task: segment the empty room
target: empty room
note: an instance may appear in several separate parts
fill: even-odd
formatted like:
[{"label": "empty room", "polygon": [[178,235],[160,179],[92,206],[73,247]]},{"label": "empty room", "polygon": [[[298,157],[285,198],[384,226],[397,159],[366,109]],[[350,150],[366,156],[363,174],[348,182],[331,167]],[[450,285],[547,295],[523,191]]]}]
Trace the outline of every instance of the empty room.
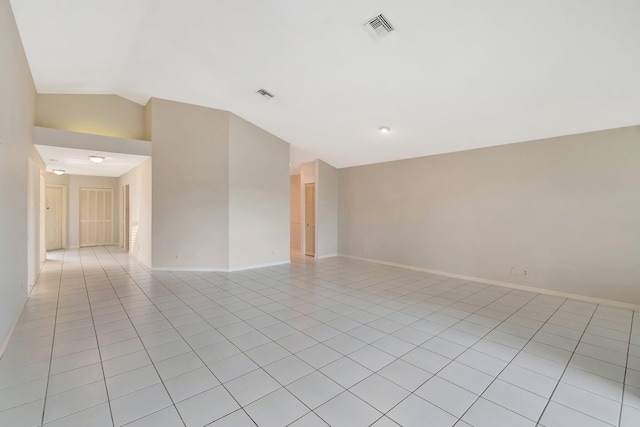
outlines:
[{"label": "empty room", "polygon": [[14,427],[316,427],[487,427],[640,426],[640,264],[640,2],[636,0],[451,1],[117,0],[0,0],[0,377],[0,426]]}]

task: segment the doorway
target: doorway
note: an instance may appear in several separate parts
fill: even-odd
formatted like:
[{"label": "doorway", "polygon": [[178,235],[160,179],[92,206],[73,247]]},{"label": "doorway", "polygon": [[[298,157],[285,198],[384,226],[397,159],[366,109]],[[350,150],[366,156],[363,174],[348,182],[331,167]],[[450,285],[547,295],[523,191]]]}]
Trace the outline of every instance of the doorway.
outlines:
[{"label": "doorway", "polygon": [[80,247],[108,245],[113,244],[113,190],[110,188],[80,188]]},{"label": "doorway", "polygon": [[38,248],[39,246],[39,251],[40,269],[44,263],[46,259],[46,205],[47,207],[46,199],[46,195],[47,187],[46,182],[45,171],[40,170],[39,202],[39,233],[39,241]]},{"label": "doorway", "polygon": [[66,233],[65,226],[66,221],[65,216],[65,211],[66,187],[50,185],[46,188],[46,240],[46,251],[61,249],[65,246],[65,237]]},{"label": "doorway", "polygon": [[315,221],[315,183],[307,183],[305,186],[305,240],[305,255],[311,256],[315,256],[315,230],[316,226]]}]

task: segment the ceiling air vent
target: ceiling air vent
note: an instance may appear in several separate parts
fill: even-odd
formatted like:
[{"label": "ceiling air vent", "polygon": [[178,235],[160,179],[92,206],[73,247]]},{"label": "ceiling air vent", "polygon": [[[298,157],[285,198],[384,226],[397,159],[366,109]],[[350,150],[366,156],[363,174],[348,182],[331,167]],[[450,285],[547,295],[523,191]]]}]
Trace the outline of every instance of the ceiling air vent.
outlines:
[{"label": "ceiling air vent", "polygon": [[256,92],[256,93],[260,95],[261,95],[267,99],[271,99],[275,96],[274,95],[264,89],[261,89]]},{"label": "ceiling air vent", "polygon": [[383,14],[380,14],[366,21],[363,25],[373,36],[377,37],[381,37],[386,35],[394,30],[393,26]]}]

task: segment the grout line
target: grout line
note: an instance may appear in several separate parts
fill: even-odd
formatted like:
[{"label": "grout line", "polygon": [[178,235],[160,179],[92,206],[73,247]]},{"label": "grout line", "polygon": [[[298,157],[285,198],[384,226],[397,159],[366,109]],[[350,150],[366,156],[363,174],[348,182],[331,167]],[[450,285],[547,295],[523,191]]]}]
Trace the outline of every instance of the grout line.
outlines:
[{"label": "grout line", "polygon": [[635,311],[632,311],[631,320],[631,324],[629,334],[629,341],[627,345],[627,354],[625,366],[625,371],[623,379],[622,391],[620,405],[620,410],[618,420],[618,425],[621,425],[622,419],[622,413],[624,406],[624,400],[626,392],[626,381],[627,375],[629,368],[628,366],[632,339],[633,335],[633,330]]},{"label": "grout line", "polygon": [[[111,418],[112,425],[115,425],[111,405],[111,400],[108,389],[107,384],[107,379],[104,370],[104,365],[102,357],[100,348],[100,344],[98,340],[98,334],[93,313],[91,298],[89,292],[84,265],[82,258],[82,251],[78,249],[78,255],[80,262],[80,267],[82,271],[82,275],[86,294],[87,298],[87,302],[95,335],[96,347],[98,351],[100,362],[101,369],[103,377],[103,382],[105,390],[107,397],[107,401],[109,409],[109,413]],[[90,249],[93,251],[93,248]]]},{"label": "grout line", "polygon": [[[300,333],[313,339],[314,345],[321,344],[330,348],[340,354],[339,360],[347,358],[355,363],[360,364],[348,356],[354,352],[344,354],[325,343],[334,337],[320,341],[304,332],[311,328],[299,329],[293,325],[297,317],[313,320],[319,326],[333,327],[329,324],[335,320],[343,318],[356,322],[361,325],[346,331],[335,328],[339,333],[335,336],[346,335],[358,341],[363,341],[349,334],[353,330],[362,326],[367,326],[374,329],[384,335],[379,339],[384,339],[395,334],[398,329],[390,333],[369,325],[374,321],[385,319],[397,323],[401,330],[406,328],[421,320],[427,320],[445,328],[437,334],[433,334],[420,330],[420,332],[430,335],[430,338],[418,345],[411,343],[412,348],[409,352],[436,337],[461,345],[454,341],[441,335],[448,331],[454,330],[478,338],[470,345],[462,344],[465,349],[426,381],[410,392],[407,398],[439,372],[469,350],[473,349],[491,357],[496,357],[473,348],[479,341],[484,339],[495,342],[486,336],[504,324],[512,324],[517,327],[527,327],[519,323],[509,322],[513,317],[530,318],[519,313],[531,305],[535,306],[537,298],[546,296],[539,294],[535,294],[517,308],[509,301],[502,303],[508,311],[497,310],[499,313],[511,313],[482,336],[454,327],[460,323],[467,322],[487,328],[487,326],[468,319],[480,311],[497,303],[502,299],[510,295],[523,298],[515,288],[494,297],[490,300],[480,299],[486,305],[480,306],[465,301],[471,300],[477,302],[472,297],[488,290],[490,295],[494,286],[485,284],[481,289],[469,294],[467,289],[472,282],[459,279],[444,278],[428,285],[423,289],[418,289],[416,285],[423,281],[437,278],[430,274],[413,272],[416,274],[401,274],[403,269],[395,268],[391,270],[383,269],[379,272],[371,273],[358,264],[348,264],[344,268],[344,263],[328,261],[321,263],[308,263],[298,266],[294,263],[283,268],[276,267],[261,268],[259,272],[250,271],[230,273],[192,273],[154,272],[134,261],[135,265],[122,263],[123,258],[114,253],[111,248],[91,248],[97,267],[101,269],[105,276],[121,307],[145,350],[155,370],[155,365],[136,327],[132,321],[136,317],[131,317],[118,292],[137,289],[142,294],[128,295],[121,297],[127,298],[139,295],[144,297],[171,326],[166,331],[173,330],[209,370],[216,379],[217,377],[209,367],[200,357],[197,352],[178,328],[183,329],[191,324],[175,326],[172,322],[184,315],[174,316],[170,318],[163,312],[173,309],[169,308],[162,310],[157,307],[162,302],[155,302],[160,298],[169,297],[174,298],[186,307],[202,321],[211,326],[215,332],[219,330],[199,313],[203,310],[192,308],[192,304],[198,304],[193,301],[196,293],[215,304],[226,312],[223,316],[234,315],[233,311],[226,308],[242,302],[249,306],[246,310],[258,309],[262,314],[247,319],[238,317],[238,322],[220,327],[245,324],[251,327],[250,333],[257,332],[264,335],[263,331],[249,322],[262,316],[269,316],[279,321],[273,325],[284,324],[296,330],[293,334]],[[570,301],[577,301],[572,299],[566,299],[549,315],[533,310],[548,317],[520,349],[510,361],[500,360],[506,364],[499,374],[494,375],[488,374],[494,378],[475,401],[496,381],[501,374],[535,337],[538,332]],[[434,300],[433,304],[441,306],[436,310],[424,309],[429,313],[420,316],[410,315],[416,319],[408,324],[390,319],[389,316],[414,307],[419,308],[421,304],[428,302]],[[464,308],[452,307],[461,303],[473,306],[475,311],[462,318],[444,313],[440,313],[456,319],[455,323],[448,325],[435,322],[428,317],[449,309],[465,312]],[[58,318],[60,299],[65,266],[61,266],[58,283],[58,298],[56,302],[54,329],[49,360],[49,373],[42,414],[43,422],[51,370],[55,334]],[[546,405],[538,420],[540,420],[567,369],[576,350],[597,312],[599,306],[595,306],[589,321],[583,329],[580,337],[577,341],[572,354],[566,363],[563,372],[557,380],[556,387],[547,400]],[[97,329],[93,312],[84,264],[81,259],[88,256],[77,251],[90,313],[96,340],[98,340]],[[411,304],[405,305],[398,309],[398,304],[402,304],[402,297],[431,288],[438,293],[430,294],[422,292],[425,298]],[[360,312],[370,314],[376,318],[365,323],[352,319],[350,316]],[[133,282],[114,287],[112,279],[117,266],[117,276],[126,277]],[[293,318],[282,318],[273,314],[285,310],[293,311],[301,315]],[[243,334],[230,338],[222,334],[226,340],[236,347],[240,353],[253,360],[247,353],[257,347],[245,351],[241,349],[232,341]],[[166,294],[159,296],[149,297],[149,291],[158,284]],[[296,299],[296,305],[289,307],[283,300],[282,296],[292,291],[291,297]],[[311,312],[300,312],[295,309],[308,304],[314,304],[318,309]],[[273,304],[283,305],[282,310],[270,311],[264,311],[261,307]],[[333,313],[338,317],[323,321],[319,313],[324,311]],[[156,368],[156,372],[175,408],[176,404],[171,397],[162,378]],[[373,345],[378,339],[371,342],[362,342],[366,346],[373,347],[388,354],[386,351]],[[278,391],[282,388],[299,400],[289,389],[274,378],[281,387],[274,391]],[[313,369],[308,375],[318,372],[324,375],[321,370],[331,363]],[[254,361],[258,368],[250,372],[260,369],[272,378],[263,365]],[[350,390],[356,385],[368,377],[347,388],[338,384],[343,390],[338,395]],[[106,379],[98,341],[98,348],[106,388]],[[627,346],[627,366],[629,359],[631,332]],[[270,341],[265,344],[274,343],[281,346],[277,341],[287,336],[274,340],[267,336]],[[113,270],[108,267],[112,265],[105,259],[110,256],[114,262]],[[294,353],[286,349],[288,354],[301,358],[297,355],[306,348]],[[317,413],[302,402],[309,410],[301,418],[312,412],[319,417]],[[249,416],[244,408],[254,402],[243,406],[236,400],[239,407]],[[408,352],[399,356],[391,355],[395,361],[405,356]],[[234,400],[235,398],[220,380],[220,383]],[[445,284],[450,281],[455,286],[449,289]],[[203,293],[210,288],[216,289],[214,293]],[[345,314],[344,306],[354,310]],[[217,301],[229,299],[223,306]],[[563,348],[541,342],[546,345],[568,351]],[[141,285],[138,280],[152,280]],[[604,318],[603,321],[615,323],[617,321]],[[125,319],[116,319],[101,324],[106,324]],[[259,305],[249,302],[253,300],[260,301]],[[568,338],[548,332],[553,335],[563,339]],[[199,280],[197,284],[192,284],[193,279]],[[106,389],[109,405],[112,404]],[[268,393],[253,402],[272,394]],[[441,305],[447,301],[452,301],[448,305]],[[392,406],[382,417],[394,408]],[[103,292],[96,287],[95,292]],[[519,336],[508,332],[503,332],[510,335]],[[279,362],[281,358],[268,364]],[[494,320],[499,321],[493,317],[485,316]],[[144,325],[153,323],[156,321],[144,323]],[[89,263],[89,270],[94,263]],[[313,317],[317,312],[319,318]],[[264,304],[265,300],[273,301]],[[342,308],[333,312],[336,307]],[[474,367],[469,368],[482,372]],[[210,286],[204,287],[204,282]],[[208,389],[198,394],[212,390]],[[457,295],[456,290],[462,291]],[[330,376],[326,377],[335,382]],[[329,308],[326,304],[333,304]],[[177,411],[181,419],[182,414]],[[394,337],[403,341],[405,339]],[[378,373],[380,369],[371,374]],[[394,406],[399,405],[404,399]],[[232,411],[226,416],[237,411]],[[192,294],[183,297],[184,294]],[[105,316],[112,313],[104,313]],[[537,321],[534,317],[531,321]],[[72,269],[77,267],[73,264]],[[634,313],[632,312],[632,323]],[[363,400],[368,405],[372,405]]]},{"label": "grout line", "polygon": [[[498,378],[507,367],[510,366],[513,361],[519,355],[524,352],[536,356],[535,354],[529,353],[524,350],[529,343],[534,342],[533,339],[536,335],[549,321],[557,313],[561,310],[561,308],[571,299],[565,299],[565,301],[557,307],[555,311],[549,315],[547,319],[536,331],[527,341],[527,342],[514,356],[501,371],[497,374],[485,389],[478,396],[478,397],[460,417],[460,421],[475,402],[481,398],[482,396],[488,389]],[[508,410],[526,419],[530,419],[523,415],[516,412],[511,409],[492,401],[491,402]],[[557,379],[552,379],[558,383],[559,383],[561,376]],[[570,359],[568,359],[565,365],[565,370],[567,365],[568,366]],[[535,371],[531,371],[540,375],[547,376]],[[550,395],[546,403],[551,399],[551,395]],[[535,394],[529,390],[522,389],[529,392]],[[540,417],[541,417],[544,410],[542,410]],[[588,325],[589,324],[585,325],[585,330]],[[547,359],[541,356],[537,356],[545,359]],[[594,307],[594,311],[592,314],[596,312]],[[552,360],[552,362],[559,363]],[[543,295],[542,293],[538,295]],[[518,364],[514,366],[519,366]],[[550,376],[546,378],[551,378]]]},{"label": "grout line", "polygon": [[[467,316],[436,334],[432,335],[432,337],[428,339],[423,343],[401,356],[396,358],[393,363],[398,360],[399,360],[407,354],[417,348],[422,348],[421,346],[425,343],[436,337],[449,341],[446,338],[439,337],[439,335],[453,328],[455,325],[460,323],[470,316],[492,304],[500,299],[505,296],[511,293],[511,290],[497,297],[489,302],[483,306],[479,307],[475,312],[471,313]],[[383,418],[387,416],[388,413],[412,395],[415,395],[415,391],[421,387],[432,378],[437,375],[437,373],[431,374],[431,372],[425,370],[425,369],[403,359],[404,362],[416,367],[417,368],[426,372],[432,376],[427,380],[421,384],[412,391],[407,389],[403,387],[391,380],[390,380],[383,376],[382,377],[408,391],[410,393],[404,398],[398,402],[385,412],[381,411],[374,407],[377,411],[382,413],[382,416],[376,419],[374,423]],[[390,364],[387,364],[370,375],[348,388],[347,391],[350,391],[354,387],[364,381],[368,378],[374,375],[378,374],[378,372]],[[438,371],[439,372],[458,358],[451,359],[449,357],[441,355],[430,350],[424,349],[451,360]],[[433,312],[419,319],[422,320],[431,315],[439,312],[449,307],[450,306],[445,306],[440,309]],[[483,291],[491,287],[488,286],[469,295],[465,297],[465,299],[470,297]],[[474,344],[481,340],[485,336],[492,331],[488,331],[483,337],[479,337],[474,343]],[[373,407],[372,405],[362,399],[354,393],[351,393],[359,399]],[[464,286],[464,283],[459,286],[452,289],[456,289],[460,287]],[[471,348],[471,346],[469,346],[462,354]],[[450,291],[445,291],[441,293],[449,292]],[[413,324],[420,320],[415,320],[417,321],[412,323]],[[421,398],[417,394],[416,397]],[[322,419],[317,413],[316,415]],[[500,325],[498,324],[494,329]],[[459,331],[465,333],[467,332],[461,331]],[[453,344],[461,345],[457,343]],[[438,323],[433,321],[432,321],[434,323]],[[500,324],[504,322],[503,320]],[[444,324],[440,326],[445,326]],[[390,333],[386,335],[391,335]],[[469,368],[476,369],[471,367]],[[353,361],[357,363],[359,362]],[[396,356],[391,355],[394,357]],[[433,405],[436,406],[438,405]]]},{"label": "grout line", "polygon": [[[434,335],[426,341],[425,342],[429,341],[432,338],[441,334],[450,329],[457,324],[460,323],[466,319],[473,314],[477,313],[477,311],[479,311],[489,306],[495,302],[508,295],[518,291],[519,290],[512,289],[508,291],[503,293],[502,293],[498,296],[483,306],[479,307],[475,312],[471,313],[465,317],[461,319],[460,319],[455,323],[448,327],[447,327],[442,331],[437,334]],[[421,319],[425,319],[427,317],[431,315],[439,312],[445,309],[458,302],[460,302],[473,296],[485,290],[490,289],[493,287],[490,285],[488,285],[471,294],[465,296],[462,300],[456,301],[454,301],[450,304],[446,306],[441,307],[441,308],[426,315],[421,318]],[[532,301],[538,296],[541,294],[534,294],[527,302],[522,305],[508,317],[501,322],[492,329],[493,330],[495,329],[502,324],[506,322],[509,318],[513,316],[524,307]],[[436,298],[440,295],[451,292],[452,291],[466,285],[467,284],[473,282],[466,282],[464,281],[454,288],[450,289],[443,290],[437,294],[435,295],[430,295],[428,296],[430,297],[423,301],[428,301],[429,299]],[[378,284],[366,286],[366,288],[369,287],[373,287],[376,285],[386,283],[394,279],[389,279],[389,280],[377,283]],[[445,279],[437,282],[432,285],[431,287],[435,286],[440,283],[447,281],[451,279]],[[187,285],[191,287],[192,287],[189,283],[185,282],[182,278],[175,276],[176,278],[180,280]],[[476,343],[480,340],[485,336],[491,332],[492,331],[488,331],[483,337],[479,337],[476,341]],[[377,304],[373,304],[366,308],[370,308],[375,306],[379,306],[383,303],[379,303]],[[320,371],[318,370],[320,369],[314,369],[314,371],[307,375]],[[375,315],[379,318],[386,318],[386,317],[379,315]],[[313,313],[305,314],[303,313],[304,316],[312,317],[309,315]],[[404,283],[397,286],[398,287],[400,287],[407,284],[408,283]],[[383,331],[377,330],[379,331],[386,334],[387,336],[392,334],[389,334]],[[370,346],[373,344],[371,343],[365,343],[366,345]],[[370,313],[371,312],[365,309],[360,310],[362,311],[366,311]],[[396,360],[400,358],[401,357],[396,357],[392,355],[391,356],[395,358],[396,358]],[[316,341],[318,341],[314,337],[310,337]],[[359,363],[350,358],[349,359],[357,363]],[[323,343],[325,341],[319,341],[319,342],[319,343]],[[378,372],[380,370],[373,372],[374,374]],[[298,331],[302,333],[304,334],[304,331]],[[325,322],[321,322],[319,323],[326,324]],[[344,391],[348,391],[351,387],[349,388]],[[562,304],[558,306],[558,308],[562,306]],[[244,351],[240,350],[243,354],[244,354]],[[343,357],[347,357],[349,356],[343,355]],[[385,292],[386,290],[385,291],[381,290],[380,292]],[[245,322],[246,323],[242,318],[241,321]],[[471,349],[471,346],[467,348],[467,351],[470,347]],[[341,385],[337,384],[341,387],[344,388]],[[411,324],[407,325],[404,326],[410,326]],[[541,328],[544,324],[539,327]],[[384,350],[379,349],[383,352]],[[456,359],[452,359],[451,361],[455,360]],[[474,370],[475,368],[470,367]],[[419,318],[416,322],[420,320]],[[376,330],[378,329],[374,328],[372,328]],[[495,379],[497,377],[494,377],[494,381]],[[386,414],[384,412],[383,416]],[[395,310],[398,311],[402,311],[400,310]],[[357,397],[361,400],[358,396],[355,397]],[[432,323],[436,323],[438,322],[434,322]],[[442,325],[440,326],[444,326],[446,325]],[[292,354],[296,354],[298,353],[294,353]],[[365,368],[369,370],[369,369],[365,367]],[[417,367],[421,369],[423,368]],[[332,379],[328,377],[330,379],[333,381]],[[409,394],[413,394],[413,392]],[[549,317],[550,318],[553,314]],[[303,350],[300,351],[304,351],[304,348]],[[368,402],[364,402],[367,403],[368,405]],[[345,392],[340,393],[341,394]],[[565,301],[566,303],[566,298]],[[313,319],[316,320],[318,319]],[[460,331],[463,332],[465,331]]]},{"label": "grout line", "polygon": [[[427,380],[420,385],[414,390],[413,390],[409,396],[399,402],[386,412],[385,411],[384,416],[387,416],[387,414],[410,396],[413,395],[423,400],[420,396],[416,395],[415,392],[416,391],[452,363],[457,360],[459,356],[460,356],[470,349],[478,342],[489,334],[494,331],[500,326],[508,322],[507,321],[525,307],[534,301],[541,294],[536,294],[534,297],[530,298],[527,302],[522,305],[510,315],[498,324],[484,335],[477,340],[470,346],[459,355],[449,361],[446,365],[441,368],[436,372]],[[491,385],[498,377],[503,370],[517,357],[527,344],[525,344],[514,356],[505,366],[499,373],[494,376],[492,381],[484,388],[483,392],[477,394],[477,398],[471,404],[463,413],[463,414],[459,416],[450,413],[442,408],[441,408],[433,403],[432,404],[445,412],[449,413],[451,415],[461,421],[463,417],[466,413],[481,396]],[[511,291],[504,294],[492,301],[486,305],[480,308],[473,313],[474,314],[492,304],[496,302],[503,297],[508,295],[516,291],[515,289]],[[556,309],[549,317],[547,321],[557,312],[564,303],[563,301]],[[487,375],[492,376],[479,370],[474,367],[469,366],[461,362],[458,362],[470,368],[483,373]],[[527,343],[531,341],[531,340],[535,335],[534,333]],[[544,326],[544,322],[538,329],[539,330]],[[457,386],[464,389],[465,388],[455,384]],[[487,355],[488,356],[495,358],[495,356]],[[477,393],[471,392],[473,394]],[[435,335],[437,336],[441,334]],[[521,416],[523,415],[517,414]]]},{"label": "grout line", "polygon": [[[62,280],[64,269],[64,260],[66,256],[66,250],[63,254],[59,272],[58,289],[56,303],[55,317],[53,330],[53,334],[51,342],[51,354],[49,362],[49,366],[46,385],[41,419],[41,425],[44,425],[44,420],[46,408],[48,394],[48,390],[51,377],[51,370],[53,355],[55,344],[55,339],[59,306],[61,289],[62,287]],[[34,284],[33,288],[35,289],[36,285]]]},{"label": "grout line", "polygon": [[[113,292],[124,312],[126,314],[132,329],[135,331],[138,338],[153,367],[171,402],[173,407],[175,408],[176,404],[173,399],[166,386],[151,357],[148,352],[148,348],[144,344],[141,337],[130,318],[129,314],[126,309],[122,303],[121,299],[112,283],[110,278],[107,272],[104,268],[94,248],[91,248],[98,264],[104,273],[107,280]],[[130,394],[153,386],[158,384],[154,384],[132,392],[126,394]],[[177,412],[182,422],[186,425],[182,416],[176,407],[176,412]],[[141,418],[143,418],[156,412],[167,408],[162,408],[150,414],[143,415]],[[111,413],[112,418],[112,422],[116,423],[113,420],[113,413]],[[106,375],[105,377],[105,388],[106,386]],[[136,421],[137,420],[132,420],[128,423]],[[96,339],[97,337],[97,331],[96,333]],[[127,396],[124,395],[120,397]],[[104,376],[104,370],[103,373]],[[111,409],[111,403],[110,406]]]},{"label": "grout line", "polygon": [[[244,412],[244,406],[240,404],[224,385],[222,381],[212,372],[208,365],[204,362],[200,356],[192,346],[185,338],[180,331],[178,331],[171,321],[164,313],[161,309],[157,307],[156,303],[151,300],[145,291],[145,290],[140,287],[137,282],[134,278],[130,276],[136,285],[135,286],[139,288],[141,292],[145,295],[156,309],[171,325],[173,330],[175,330],[180,337],[196,356],[218,381],[220,384],[234,400],[238,405],[240,410],[241,408]],[[176,405],[167,389],[164,381],[155,367],[155,363],[148,353],[148,350],[137,330],[135,326],[132,321],[132,326],[138,335],[150,359],[152,364],[156,370],[161,381],[166,390],[168,395],[174,404],[174,408]],[[214,388],[218,387],[217,385],[213,387],[188,398],[184,400],[186,400],[206,392]],[[170,292],[177,298],[180,299],[180,298],[176,296],[173,292],[160,282],[164,288],[165,288]],[[184,424],[184,419],[182,418],[182,414],[175,408],[179,415]],[[111,255],[117,263],[117,259],[113,255],[113,254],[108,251],[107,251],[109,255]],[[247,414],[245,410],[246,415],[251,419],[248,413]],[[127,311],[123,306],[125,312]],[[181,374],[177,376],[184,375],[185,374]],[[211,422],[216,421],[215,419]],[[179,355],[174,357],[179,357]],[[99,260],[98,258],[98,262],[100,262]],[[166,360],[173,359],[172,358]],[[225,416],[229,414],[225,414]],[[200,315],[197,316],[201,317]],[[238,349],[241,351],[243,350]],[[109,280],[111,283],[110,279]],[[115,292],[115,287],[114,290]],[[128,311],[127,314],[128,316]],[[162,345],[164,344],[159,344]],[[191,372],[193,371],[188,371]],[[234,412],[236,411],[231,411]]]},{"label": "grout line", "polygon": [[[556,393],[558,387],[561,382],[572,359],[582,339],[595,315],[600,305],[596,305],[593,312],[591,316],[575,346],[571,356],[567,362],[564,368],[562,373],[559,377],[557,382],[545,405],[538,418],[536,425],[539,425],[543,416],[552,400],[553,395]],[[585,415],[591,418],[596,419],[596,418],[575,409],[569,408],[577,412],[583,413]]]}]

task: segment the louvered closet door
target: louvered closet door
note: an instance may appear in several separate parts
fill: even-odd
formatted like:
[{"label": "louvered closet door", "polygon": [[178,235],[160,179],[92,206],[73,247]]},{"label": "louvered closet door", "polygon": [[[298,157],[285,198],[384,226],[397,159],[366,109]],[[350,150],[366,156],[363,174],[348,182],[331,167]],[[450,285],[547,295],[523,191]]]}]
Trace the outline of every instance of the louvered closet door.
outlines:
[{"label": "louvered closet door", "polygon": [[89,188],[80,188],[80,246],[91,246],[108,245],[113,244],[113,193],[112,189]]}]

